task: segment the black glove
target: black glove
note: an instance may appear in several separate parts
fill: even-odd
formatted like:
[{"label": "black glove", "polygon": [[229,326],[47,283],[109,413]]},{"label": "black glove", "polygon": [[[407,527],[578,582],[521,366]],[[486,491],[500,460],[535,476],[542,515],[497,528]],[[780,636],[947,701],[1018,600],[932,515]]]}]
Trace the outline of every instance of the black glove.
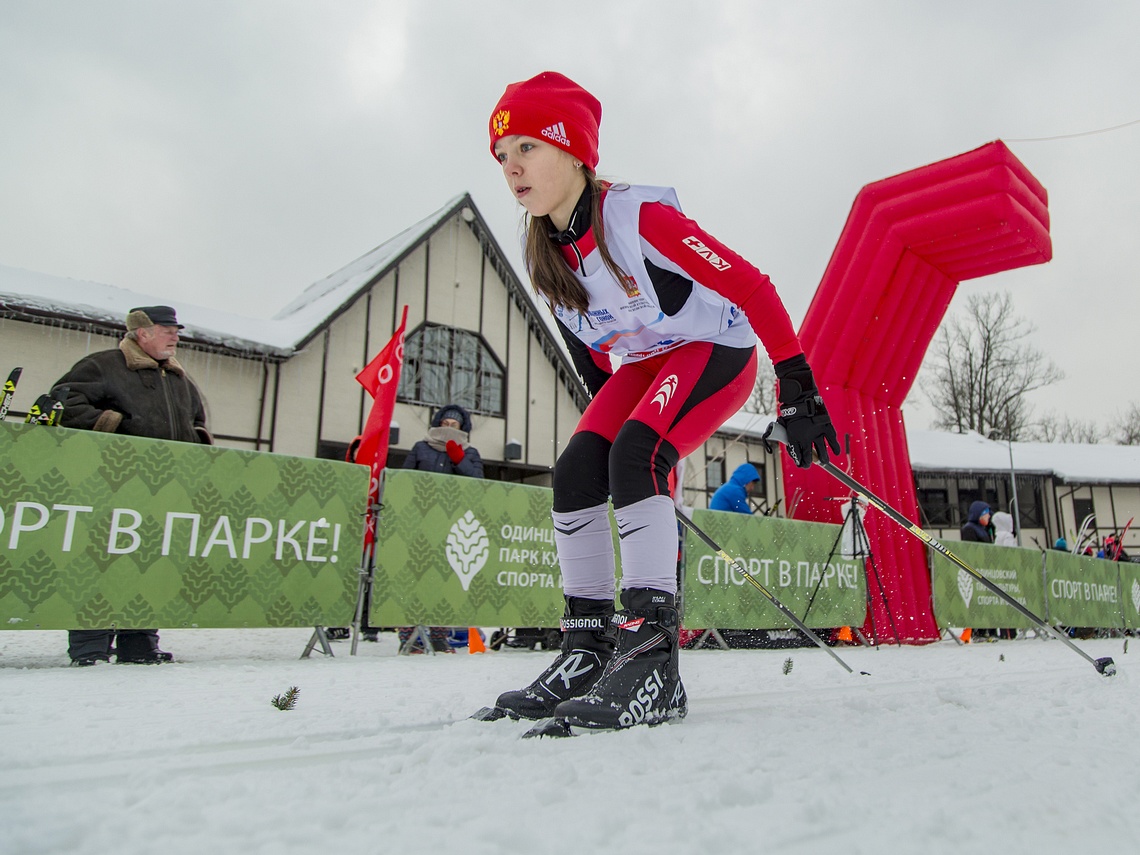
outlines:
[{"label": "black glove", "polygon": [[785,428],[787,435],[787,451],[798,468],[811,468],[813,448],[821,463],[829,462],[827,446],[836,454],[841,453],[837,435],[804,355],[801,354],[774,365],[775,373],[778,380],[778,408],[777,421]]}]

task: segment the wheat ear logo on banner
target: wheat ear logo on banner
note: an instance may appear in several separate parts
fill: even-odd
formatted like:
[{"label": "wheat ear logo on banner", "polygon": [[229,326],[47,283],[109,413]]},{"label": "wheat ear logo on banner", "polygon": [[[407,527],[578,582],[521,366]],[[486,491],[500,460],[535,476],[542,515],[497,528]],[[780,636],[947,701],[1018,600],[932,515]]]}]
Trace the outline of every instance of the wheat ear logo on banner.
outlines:
[{"label": "wheat ear logo on banner", "polygon": [[958,591],[962,597],[967,608],[970,606],[974,589],[974,582],[972,577],[963,570],[959,569],[957,576]]},{"label": "wheat ear logo on banner", "polygon": [[489,554],[489,542],[486,529],[470,510],[451,526],[446,541],[446,556],[451,567],[459,578],[465,593],[475,575],[486,565]]}]

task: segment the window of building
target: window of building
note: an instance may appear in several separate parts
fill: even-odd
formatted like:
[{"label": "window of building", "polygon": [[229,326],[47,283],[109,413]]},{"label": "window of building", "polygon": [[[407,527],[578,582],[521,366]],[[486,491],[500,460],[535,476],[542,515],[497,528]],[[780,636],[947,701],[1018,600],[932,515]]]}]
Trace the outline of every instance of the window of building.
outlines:
[{"label": "window of building", "polygon": [[[986,502],[994,512],[1004,510],[1013,513],[1013,491],[1009,476],[995,473],[981,476],[949,473],[915,473],[916,494],[923,523],[932,527],[958,528],[966,521],[970,504],[978,500]],[[1045,479],[1039,475],[1019,475],[1017,477],[1017,498],[1020,506],[1018,516],[1021,528],[1045,528],[1045,513],[1043,497],[1046,493]]]},{"label": "window of building", "polygon": [[1079,528],[1087,517],[1094,513],[1094,501],[1090,498],[1073,498],[1072,502],[1074,518],[1073,523],[1073,529],[1075,530]]},{"label": "window of building", "polygon": [[951,527],[956,525],[949,496],[949,490],[941,483],[943,479],[938,479],[938,486],[931,486],[927,483],[930,479],[919,477],[917,481],[917,499],[924,523],[931,527]]},{"label": "window of building", "polygon": [[[1017,475],[1016,481],[1017,489],[1018,519],[1022,528],[1045,528],[1044,504],[1043,500],[1044,490],[1043,479],[1039,476],[1029,476]],[[1008,506],[1012,511],[1012,500]]]},{"label": "window of building", "polygon": [[726,462],[723,455],[714,458],[706,460],[706,487],[709,495],[722,485],[727,481],[727,473]]},{"label": "window of building", "polygon": [[458,404],[479,415],[505,416],[505,370],[481,336],[471,331],[425,323],[405,338],[404,361],[397,397],[401,402],[438,407],[450,403]]},{"label": "window of building", "polygon": [[347,452],[349,447],[347,443],[328,441],[323,440],[318,442],[316,457],[320,459],[324,459],[340,461],[345,461]]}]

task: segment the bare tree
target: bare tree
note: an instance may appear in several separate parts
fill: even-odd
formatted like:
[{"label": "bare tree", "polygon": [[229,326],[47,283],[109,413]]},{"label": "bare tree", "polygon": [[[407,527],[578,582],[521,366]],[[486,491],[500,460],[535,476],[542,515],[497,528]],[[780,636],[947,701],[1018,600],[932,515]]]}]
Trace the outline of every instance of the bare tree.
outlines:
[{"label": "bare tree", "polygon": [[998,294],[975,294],[968,297],[962,312],[949,317],[938,332],[924,363],[924,392],[935,409],[934,428],[959,431],[974,430],[984,436],[1018,439],[1025,435],[1030,427],[1031,405],[1024,399],[1027,393],[1049,385],[1063,378],[1063,372],[1041,351],[1031,346],[1027,340],[1035,328],[1027,321],[1014,315],[1012,296],[1006,292]]},{"label": "bare tree", "polygon": [[1074,419],[1067,415],[1059,417],[1050,412],[1036,424],[1029,427],[1021,438],[1047,442],[1096,444],[1103,438],[1102,429],[1093,422]]},{"label": "bare tree", "polygon": [[751,395],[742,407],[744,411],[765,415],[775,415],[776,409],[775,382],[776,383],[774,371],[770,361],[761,356],[758,360],[758,366],[757,377]]},{"label": "bare tree", "polygon": [[1140,445],[1140,404],[1132,402],[1127,411],[1117,416],[1113,421],[1111,427],[1112,437],[1119,445]]}]

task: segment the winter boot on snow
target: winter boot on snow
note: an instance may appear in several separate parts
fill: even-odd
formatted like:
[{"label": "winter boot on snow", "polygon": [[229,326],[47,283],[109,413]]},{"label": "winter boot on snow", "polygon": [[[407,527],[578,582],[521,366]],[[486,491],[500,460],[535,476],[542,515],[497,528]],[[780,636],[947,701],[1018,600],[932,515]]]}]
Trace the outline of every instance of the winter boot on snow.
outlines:
[{"label": "winter boot on snow", "polygon": [[552,664],[529,686],[501,694],[493,708],[486,708],[476,714],[476,718],[491,719],[507,716],[537,720],[551,716],[559,703],[587,692],[600,677],[614,650],[610,621],[615,611],[613,602],[572,597],[566,597],[566,611],[561,623],[562,633],[561,652]]},{"label": "winter boot on snow", "polygon": [[607,729],[622,728],[640,724],[655,724],[684,717],[687,712],[687,697],[678,672],[678,640],[679,620],[674,594],[647,588],[630,588],[621,593],[622,610],[611,618],[617,634],[617,647],[604,672],[588,693],[560,703],[553,714],[566,728]]}]

